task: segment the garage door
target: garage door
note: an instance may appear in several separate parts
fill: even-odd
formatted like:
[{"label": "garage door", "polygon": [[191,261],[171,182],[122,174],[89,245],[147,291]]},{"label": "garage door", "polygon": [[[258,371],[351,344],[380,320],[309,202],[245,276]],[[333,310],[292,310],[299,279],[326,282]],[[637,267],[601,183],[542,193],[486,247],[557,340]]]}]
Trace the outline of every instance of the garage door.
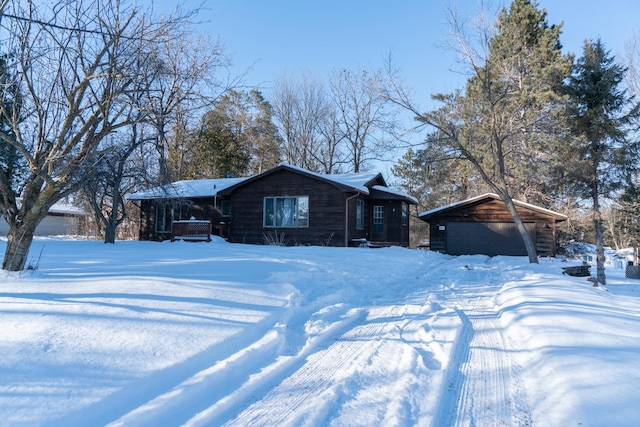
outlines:
[{"label": "garage door", "polygon": [[[447,253],[454,255],[473,254],[485,254],[491,256],[500,255],[523,256],[527,255],[525,246],[515,224],[511,223],[460,222],[450,222],[446,224],[447,230]],[[524,223],[530,235],[535,242],[535,223]]]}]

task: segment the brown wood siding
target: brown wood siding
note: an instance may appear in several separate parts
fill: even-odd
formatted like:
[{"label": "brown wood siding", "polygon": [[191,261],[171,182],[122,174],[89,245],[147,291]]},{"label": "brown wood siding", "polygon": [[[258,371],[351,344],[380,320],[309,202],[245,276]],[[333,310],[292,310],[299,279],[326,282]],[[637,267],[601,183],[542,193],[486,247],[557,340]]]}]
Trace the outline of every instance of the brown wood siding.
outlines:
[{"label": "brown wood siding", "polygon": [[553,219],[549,217],[548,221],[536,221],[536,248],[538,255],[545,256],[555,256],[556,252],[556,225]]},{"label": "brown wood siding", "polygon": [[[222,217],[218,208],[214,208],[214,197],[206,197],[202,198],[193,198],[173,201],[180,204],[180,211],[179,218],[174,218],[174,220],[187,220],[193,217],[198,220],[209,220],[214,225],[213,234],[218,234],[218,230],[215,226],[222,222],[228,221],[228,217]],[[158,200],[142,200],[140,206],[140,222],[139,239],[144,240],[161,241],[171,239],[171,232],[156,232],[156,205],[164,201],[160,199]],[[216,201],[219,207],[222,198],[219,198]]]},{"label": "brown wood siding", "polygon": [[[502,201],[494,200],[487,202],[479,202],[461,207],[457,209],[444,212],[440,215],[436,214],[429,219],[430,225],[430,247],[432,251],[447,252],[447,240],[446,227],[448,222],[498,222],[513,223],[513,218]],[[538,256],[555,256],[556,250],[555,218],[549,215],[517,205],[516,208],[524,223],[535,223],[535,243]],[[444,226],[445,230],[440,230],[440,226]]]},{"label": "brown wood siding", "polygon": [[142,200],[140,207],[140,219],[139,236],[139,240],[160,240],[155,231],[155,206],[153,200]]},{"label": "brown wood siding", "polygon": [[[349,240],[364,238],[374,243],[379,243],[385,245],[397,245],[406,247],[409,246],[409,224],[402,226],[402,201],[396,200],[364,199],[364,196],[349,200]],[[385,223],[384,236],[382,240],[377,239],[372,233],[373,225],[373,206],[384,206],[384,219]],[[364,211],[364,226],[362,230],[356,228],[357,199],[365,200]]]},{"label": "brown wood siding", "polygon": [[406,224],[402,225],[402,218],[400,219],[401,229],[401,246],[406,247],[410,247],[410,221],[411,223],[410,215],[411,205],[406,204],[406,212],[407,216],[406,220]]},{"label": "brown wood siding", "polygon": [[[265,243],[264,234],[273,234],[276,228],[263,226],[263,209],[265,197],[286,197],[309,196],[309,226],[297,228],[277,227],[278,233],[283,233],[287,245],[315,245],[344,246],[345,212],[346,195],[329,183],[286,170],[280,170],[239,187],[231,193],[232,209],[232,220],[230,242],[261,244]],[[350,202],[350,214],[355,215],[355,199]]]},{"label": "brown wood siding", "polygon": [[[370,203],[361,196],[351,198],[348,202],[349,206],[348,235],[349,242],[353,239],[368,239],[369,233],[369,217]],[[363,229],[357,229],[357,200],[362,200],[364,203],[364,214]]]},{"label": "brown wood siding", "polygon": [[[511,215],[502,201],[492,200],[492,201],[464,206],[459,209],[450,211],[443,213],[447,220],[470,221],[483,222],[512,222],[513,220]],[[547,219],[551,217],[536,211],[524,208],[516,205],[516,209],[524,222],[534,222],[539,219]],[[440,215],[435,215],[431,218],[440,218]]]}]

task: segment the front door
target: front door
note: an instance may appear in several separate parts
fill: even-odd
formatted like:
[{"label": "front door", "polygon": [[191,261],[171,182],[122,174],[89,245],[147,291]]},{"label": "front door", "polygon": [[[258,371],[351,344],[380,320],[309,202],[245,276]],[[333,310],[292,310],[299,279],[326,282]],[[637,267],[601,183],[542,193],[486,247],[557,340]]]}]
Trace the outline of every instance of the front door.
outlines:
[{"label": "front door", "polygon": [[385,209],[384,205],[373,205],[372,221],[372,225],[371,240],[376,241],[387,241],[387,234],[385,216]]}]

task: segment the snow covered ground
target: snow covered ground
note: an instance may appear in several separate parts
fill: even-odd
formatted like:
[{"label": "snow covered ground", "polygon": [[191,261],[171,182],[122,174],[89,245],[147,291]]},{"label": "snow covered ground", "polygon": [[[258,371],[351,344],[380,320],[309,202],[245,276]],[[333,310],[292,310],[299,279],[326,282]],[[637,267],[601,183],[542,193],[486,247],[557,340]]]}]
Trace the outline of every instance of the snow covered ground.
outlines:
[{"label": "snow covered ground", "polygon": [[[229,244],[217,239],[210,243],[161,243],[130,241],[107,245],[94,241],[42,239],[34,242],[30,264],[37,269],[19,274],[0,271],[0,425],[13,426],[218,426],[325,426],[384,425],[407,426],[636,426],[640,417],[640,281],[625,279],[620,270],[608,270],[609,289],[595,288],[585,279],[561,275],[561,259],[542,259],[540,265],[529,265],[524,257],[449,256],[420,250],[252,246]],[[7,242],[0,240],[0,255]]]}]

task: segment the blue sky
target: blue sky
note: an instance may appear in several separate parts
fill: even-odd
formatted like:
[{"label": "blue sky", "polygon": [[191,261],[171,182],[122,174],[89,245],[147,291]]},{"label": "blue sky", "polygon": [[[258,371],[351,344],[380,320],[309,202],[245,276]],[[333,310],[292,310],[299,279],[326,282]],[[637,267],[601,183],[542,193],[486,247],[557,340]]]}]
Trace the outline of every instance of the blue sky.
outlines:
[{"label": "blue sky", "polygon": [[[260,85],[266,94],[272,82],[285,72],[294,75],[304,70],[321,77],[327,77],[334,68],[381,68],[389,52],[393,55],[394,62],[407,83],[414,88],[417,98],[427,100],[432,93],[449,92],[465,81],[453,69],[457,68],[452,53],[441,47],[450,29],[444,15],[445,6],[455,4],[465,14],[473,16],[478,4],[478,0],[386,0],[331,0],[315,1],[296,0],[204,0],[204,9],[200,16],[200,29],[220,39],[224,44],[226,52],[233,55],[234,71],[238,72],[253,67],[246,80],[247,85]],[[600,37],[614,54],[624,54],[624,46],[635,31],[640,31],[640,0],[539,0],[539,6],[547,10],[549,24],[564,23],[561,41],[565,50],[580,54],[584,39]],[[201,4],[201,0],[186,0],[183,7],[189,9]],[[163,6],[163,2],[156,1],[156,6]],[[511,2],[493,2],[507,5]]]},{"label": "blue sky", "polygon": [[[452,52],[443,47],[450,29],[444,13],[447,6],[456,5],[463,15],[476,16],[479,0],[281,0],[182,0],[183,9],[192,9],[202,4],[203,10],[199,17],[199,29],[222,41],[226,52],[233,57],[232,73],[238,74],[250,68],[245,80],[246,86],[258,86],[268,100],[272,83],[285,73],[295,76],[305,70],[321,78],[327,78],[333,69],[381,69],[390,52],[401,76],[413,92],[414,103],[425,111],[434,106],[429,97],[436,93],[448,93],[462,86],[465,80]],[[547,10],[550,25],[564,22],[561,40],[565,52],[572,52],[579,56],[585,39],[601,38],[612,54],[624,56],[626,44],[635,32],[640,32],[640,0],[538,0],[539,7]],[[154,0],[155,8],[173,9],[176,3],[165,0]],[[508,5],[511,1],[492,0],[494,5]]]}]

